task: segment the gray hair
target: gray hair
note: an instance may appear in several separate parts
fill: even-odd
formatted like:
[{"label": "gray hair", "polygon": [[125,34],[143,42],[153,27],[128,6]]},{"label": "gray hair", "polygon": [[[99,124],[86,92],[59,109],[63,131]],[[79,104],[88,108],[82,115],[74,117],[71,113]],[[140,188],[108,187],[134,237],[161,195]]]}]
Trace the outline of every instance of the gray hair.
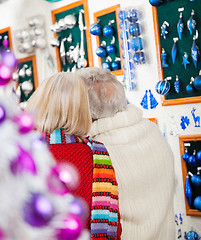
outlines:
[{"label": "gray hair", "polygon": [[101,118],[110,117],[114,116],[117,112],[122,111],[126,109],[126,99],[125,90],[122,84],[118,80],[114,74],[112,74],[110,70],[106,69],[101,69],[97,67],[91,67],[85,68],[80,70],[76,72],[85,82],[87,86],[89,98],[89,103],[92,119],[95,120]]}]

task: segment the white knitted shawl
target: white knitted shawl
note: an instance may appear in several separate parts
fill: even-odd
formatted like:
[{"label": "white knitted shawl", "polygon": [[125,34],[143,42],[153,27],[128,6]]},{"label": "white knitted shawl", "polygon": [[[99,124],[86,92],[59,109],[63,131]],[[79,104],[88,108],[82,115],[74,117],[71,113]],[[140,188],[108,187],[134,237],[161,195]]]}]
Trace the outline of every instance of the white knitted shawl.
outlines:
[{"label": "white knitted shawl", "polygon": [[122,240],[172,240],[175,238],[174,233],[173,195],[174,193],[174,176],[173,155],[166,140],[162,135],[156,124],[146,119],[142,118],[142,111],[133,105],[128,105],[126,111],[117,113],[114,117],[99,119],[92,124],[90,135],[94,139],[104,143],[110,155],[115,171],[117,179],[119,192],[119,205],[121,217],[122,229]]}]

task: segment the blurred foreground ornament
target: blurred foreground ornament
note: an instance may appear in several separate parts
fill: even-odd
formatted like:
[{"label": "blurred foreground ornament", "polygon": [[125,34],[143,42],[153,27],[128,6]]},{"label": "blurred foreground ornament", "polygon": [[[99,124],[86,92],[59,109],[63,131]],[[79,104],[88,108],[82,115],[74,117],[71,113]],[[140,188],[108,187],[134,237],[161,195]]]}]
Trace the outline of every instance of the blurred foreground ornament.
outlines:
[{"label": "blurred foreground ornament", "polygon": [[189,175],[193,176],[192,175],[192,173],[188,172],[187,176],[186,177],[185,190],[185,194],[189,207],[191,207],[192,203],[192,190],[190,182]]},{"label": "blurred foreground ornament", "polygon": [[0,124],[3,122],[6,117],[6,112],[3,106],[1,104],[0,107]]},{"label": "blurred foreground ornament", "polygon": [[25,134],[31,131],[32,129],[33,131],[34,126],[34,122],[32,117],[31,116],[31,115],[26,112],[21,112],[21,113],[14,117],[13,121],[17,124],[19,131],[20,134]]},{"label": "blurred foreground ornament", "polygon": [[191,15],[191,16],[187,22],[187,26],[189,30],[191,35],[193,34],[193,30],[194,30],[196,26],[196,22],[194,18],[194,11],[192,8]]},{"label": "blurred foreground ornament", "polygon": [[165,96],[169,93],[170,89],[170,85],[171,86],[169,82],[167,81],[172,79],[172,77],[168,77],[164,79],[165,80],[159,81],[156,85],[156,89],[157,93],[158,93]]}]

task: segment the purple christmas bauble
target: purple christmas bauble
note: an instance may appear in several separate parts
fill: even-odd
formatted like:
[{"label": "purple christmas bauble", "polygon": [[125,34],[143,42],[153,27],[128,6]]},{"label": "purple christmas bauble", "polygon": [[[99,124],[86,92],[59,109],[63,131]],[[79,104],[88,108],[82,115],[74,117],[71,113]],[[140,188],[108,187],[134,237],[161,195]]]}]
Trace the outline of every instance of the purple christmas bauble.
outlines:
[{"label": "purple christmas bauble", "polygon": [[136,52],[134,55],[133,60],[134,58],[134,63],[138,65],[139,64],[144,64],[146,61],[144,52]]},{"label": "purple christmas bauble", "polygon": [[105,48],[104,48],[100,46],[100,48],[99,46],[96,50],[96,55],[100,57],[101,57],[101,58],[106,56],[106,52]]},{"label": "purple christmas bauble", "polygon": [[23,217],[26,222],[30,225],[34,227],[43,227],[47,225],[49,225],[48,224],[54,215],[54,208],[51,202],[45,195],[38,193],[32,193],[29,200],[24,203],[23,210]]},{"label": "purple christmas bauble", "polygon": [[121,10],[120,12],[119,10],[118,16],[120,20],[121,20],[125,19],[126,15],[126,12]]},{"label": "purple christmas bauble", "polygon": [[74,216],[79,217],[77,218],[82,219],[82,221],[84,224],[86,220],[89,216],[89,207],[85,201],[84,199],[80,198],[74,198],[72,202],[69,205],[69,213]]},{"label": "purple christmas bauble", "polygon": [[184,161],[188,161],[188,160],[190,156],[186,151],[182,156],[182,158]]},{"label": "purple christmas bauble", "polygon": [[192,166],[197,167],[198,165],[198,163],[197,163],[195,155],[191,155],[188,160],[188,163]]},{"label": "purple christmas bauble", "polygon": [[109,63],[108,62],[104,62],[102,65],[102,69],[110,69],[111,67]]},{"label": "purple christmas bauble", "polygon": [[144,47],[144,40],[142,38],[138,37],[134,38],[133,38],[131,42],[131,48],[135,51],[142,50]]},{"label": "purple christmas bauble", "polygon": [[113,45],[111,44],[107,46],[106,49],[107,53],[110,54],[114,54],[116,51],[116,47]]},{"label": "purple christmas bauble", "polygon": [[192,84],[188,84],[186,87],[186,92],[190,94],[194,92],[194,88]]},{"label": "purple christmas bauble", "polygon": [[198,151],[196,155],[196,159],[199,164],[201,164],[201,150],[199,151]]},{"label": "purple christmas bauble", "polygon": [[118,70],[119,68],[119,62],[112,62],[111,65],[112,70]]},{"label": "purple christmas bauble", "polygon": [[193,82],[194,87],[198,90],[201,90],[201,76],[200,75],[196,77],[195,78]]},{"label": "purple christmas bauble", "polygon": [[6,116],[6,113],[4,108],[1,104],[0,107],[0,123],[3,122]]},{"label": "purple christmas bauble", "polygon": [[91,25],[90,26],[89,30],[92,35],[96,35],[97,36],[101,35],[102,30],[101,29],[101,25],[98,23],[94,23]]},{"label": "purple christmas bauble", "polygon": [[2,51],[2,64],[5,65],[13,71],[14,71],[17,66],[17,61],[14,55],[11,51]]},{"label": "purple christmas bauble", "polygon": [[104,27],[103,30],[103,35],[106,37],[110,37],[114,35],[114,30],[112,26],[108,25]]},{"label": "purple christmas bauble", "polygon": [[1,85],[3,86],[8,84],[12,78],[12,70],[8,67],[5,65],[1,65],[0,68],[0,85]]},{"label": "purple christmas bauble", "polygon": [[14,118],[14,122],[16,122],[18,126],[19,130],[19,131],[21,134],[25,134],[31,131],[34,127],[34,122],[30,114],[29,114],[25,112],[21,112],[19,115]]},{"label": "purple christmas bauble", "polygon": [[191,183],[195,186],[201,186],[201,176],[199,175],[193,175],[191,178]]},{"label": "purple christmas bauble", "polygon": [[194,231],[189,231],[186,236],[186,239],[189,240],[197,240],[198,238],[198,234]]},{"label": "purple christmas bauble", "polygon": [[139,17],[140,19],[140,14],[138,10],[131,8],[133,9],[129,9],[126,14],[126,16],[127,20],[131,22],[135,22],[138,21]]},{"label": "purple christmas bauble", "polygon": [[67,216],[63,221],[63,225],[61,225],[61,228],[57,228],[56,231],[56,236],[55,236],[57,240],[76,240],[79,236],[81,232],[83,227],[81,221],[81,220],[76,217],[72,216]]},{"label": "purple christmas bauble", "polygon": [[131,36],[136,37],[140,35],[141,33],[141,25],[138,23],[132,23],[134,24],[130,24],[129,29],[129,33],[130,31]]},{"label": "purple christmas bauble", "polygon": [[157,93],[158,93],[165,96],[169,93],[170,87],[171,86],[169,82],[164,80],[160,81],[156,84],[156,89]]},{"label": "purple christmas bauble", "polygon": [[155,7],[157,7],[161,5],[164,1],[165,0],[149,0],[150,4]]}]

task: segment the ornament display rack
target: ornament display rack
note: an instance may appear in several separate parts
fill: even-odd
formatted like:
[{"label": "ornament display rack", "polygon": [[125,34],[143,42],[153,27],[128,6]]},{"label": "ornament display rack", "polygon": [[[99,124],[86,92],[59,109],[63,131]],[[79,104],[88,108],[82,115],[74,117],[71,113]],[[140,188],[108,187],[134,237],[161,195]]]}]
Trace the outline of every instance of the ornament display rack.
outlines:
[{"label": "ornament display rack", "polygon": [[[91,35],[89,32],[89,20],[88,1],[86,0],[82,0],[78,1],[60,8],[56,9],[52,11],[52,20],[53,24],[68,15],[73,15],[76,17],[77,21],[75,28],[63,30],[60,32],[54,33],[55,39],[56,37],[60,41],[65,38],[72,34],[72,43],[68,43],[66,40],[64,44],[66,52],[68,50],[70,46],[72,46],[76,47],[77,43],[81,43],[81,32],[79,28],[78,20],[79,18],[79,12],[80,10],[84,10],[83,18],[84,26],[86,26],[86,30],[84,30],[84,44],[85,54],[84,58],[86,59],[88,63],[87,67],[93,67],[93,57],[92,52]],[[64,65],[63,65],[60,57],[60,53],[59,48],[56,48],[56,55],[57,61],[58,71],[67,71],[69,68],[70,72],[75,65],[75,63],[70,64],[68,63]]]},{"label": "ornament display rack", "polygon": [[[118,10],[120,7],[119,3],[118,5],[113,6],[94,13],[94,22],[99,22],[100,26],[101,24],[102,29],[108,24],[110,20],[114,20],[114,22],[111,26],[113,27],[114,31],[115,42],[114,45],[116,48],[116,52],[113,54],[108,55],[111,57],[112,61],[114,61],[116,57],[121,59],[118,70],[112,71],[114,75],[122,75],[124,74],[123,69],[123,62],[121,57],[122,55],[122,53],[120,45],[120,34],[119,25]],[[100,36],[96,36],[97,43],[97,47],[101,47],[100,46],[103,41],[105,41],[107,46],[108,45],[111,43],[112,38],[110,37],[105,37],[102,33]],[[99,67],[102,67],[102,63],[106,61],[107,56],[105,57],[99,57]]]},{"label": "ornament display rack", "polygon": [[9,49],[14,50],[12,48],[12,44],[11,31],[10,27],[6,27],[8,28],[0,29],[0,34],[1,42],[5,36],[8,36],[8,43],[9,41],[8,47]]},{"label": "ornament display rack", "polygon": [[31,76],[26,76],[22,78],[20,76],[18,82],[17,80],[16,88],[17,90],[18,85],[21,84],[26,81],[31,80],[31,82],[33,86],[33,90],[26,96],[25,95],[23,92],[24,91],[21,91],[21,95],[19,103],[20,102],[24,102],[28,100],[36,89],[37,89],[38,85],[38,77],[37,72],[36,59],[35,55],[30,56],[25,58],[18,59],[18,69],[20,69],[25,65],[27,65],[27,68],[31,68],[32,74],[31,72]]},{"label": "ornament display rack", "polygon": [[[180,153],[181,157],[181,161],[183,180],[184,194],[186,211],[186,215],[191,216],[197,216],[201,217],[201,212],[189,206],[188,202],[185,195],[185,186],[187,173],[190,171],[192,174],[196,174],[197,172],[196,170],[197,168],[190,165],[182,159],[182,155],[184,154],[185,150],[185,145],[186,143],[190,143],[190,146],[188,146],[188,152],[192,154],[194,150],[201,150],[201,135],[186,135],[184,136],[179,136]],[[197,196],[201,196],[201,188],[192,185],[193,197],[193,201]]]},{"label": "ornament display rack", "polygon": [[[166,96],[162,96],[162,106],[173,105],[195,103],[201,102],[201,91],[196,90],[194,93],[186,93],[186,87],[190,82],[191,77],[195,77],[199,75],[199,71],[201,68],[201,58],[198,54],[198,61],[197,68],[195,68],[191,57],[191,49],[193,42],[193,37],[195,34],[195,29],[191,36],[187,26],[187,22],[191,16],[192,9],[194,9],[195,14],[194,17],[196,21],[196,28],[199,32],[198,33],[198,38],[196,41],[197,46],[201,49],[201,37],[199,36],[200,32],[201,22],[199,18],[201,15],[201,1],[191,1],[181,0],[179,1],[172,1],[166,2],[158,7],[153,7],[152,6],[155,37],[156,50],[158,66],[159,80],[163,80],[167,77],[172,77],[172,80],[170,80],[171,88],[169,94]],[[178,10],[180,8],[184,8],[182,15],[184,26],[183,32],[181,40],[177,40],[177,47],[178,49],[175,64],[172,63],[171,52],[173,44],[173,38],[179,38],[177,31],[177,26],[179,19],[180,14]],[[166,53],[168,54],[166,59],[169,66],[166,68],[162,68],[162,63],[161,56],[162,48],[164,48]],[[161,34],[161,27],[164,21],[168,22],[169,26],[167,29],[168,33],[165,40]],[[178,75],[181,85],[180,91],[178,94],[174,89],[174,84],[176,75]],[[189,56],[188,61],[190,61],[190,64],[188,64],[186,70],[182,62],[182,57],[184,54],[185,51]]]}]

